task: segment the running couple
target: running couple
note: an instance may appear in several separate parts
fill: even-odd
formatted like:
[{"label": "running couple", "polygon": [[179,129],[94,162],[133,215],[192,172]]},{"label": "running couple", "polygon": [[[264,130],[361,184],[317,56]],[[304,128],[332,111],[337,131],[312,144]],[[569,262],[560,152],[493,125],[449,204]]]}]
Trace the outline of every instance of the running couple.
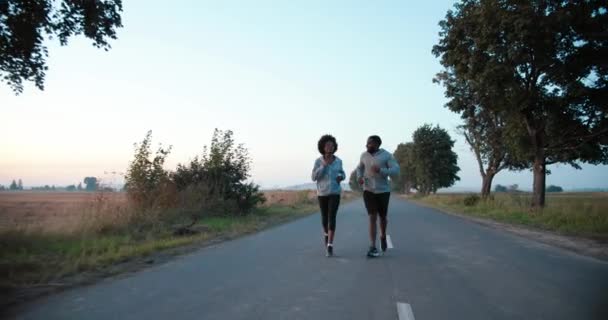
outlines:
[{"label": "running couple", "polygon": [[[365,206],[369,217],[369,228],[370,246],[367,253],[367,257],[376,257],[380,255],[376,245],[377,223],[378,215],[380,219],[380,241],[382,252],[386,252],[387,246],[386,234],[388,205],[390,197],[390,185],[388,180],[389,176],[395,176],[399,174],[399,166],[391,153],[380,148],[382,141],[379,136],[373,135],[367,139],[366,147],[367,151],[363,152],[356,170],[357,180],[362,187]],[[315,160],[311,180],[316,181],[318,198],[322,219],[322,223],[327,256],[332,256],[334,252],[333,247],[336,225],[336,218],[341,196],[341,182],[347,178],[343,169],[342,162],[335,154],[338,149],[338,143],[332,135],[323,135],[318,142],[318,150],[322,156]]]}]

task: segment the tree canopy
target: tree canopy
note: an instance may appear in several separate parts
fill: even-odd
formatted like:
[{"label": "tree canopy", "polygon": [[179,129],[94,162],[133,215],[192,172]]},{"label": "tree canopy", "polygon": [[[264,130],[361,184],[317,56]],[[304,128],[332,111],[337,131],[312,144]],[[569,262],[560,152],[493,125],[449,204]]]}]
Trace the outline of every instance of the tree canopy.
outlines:
[{"label": "tree canopy", "polygon": [[25,81],[32,81],[40,90],[44,89],[45,74],[48,68],[46,62],[48,55],[46,41],[55,38],[59,39],[60,45],[67,45],[69,37],[83,35],[92,40],[95,47],[107,50],[111,48],[109,40],[117,38],[116,29],[122,27],[121,13],[122,9],[122,0],[35,0],[26,1],[18,0],[2,0],[0,4],[0,81],[5,82],[12,88],[15,93],[22,93]]},{"label": "tree canopy", "polygon": [[608,36],[608,19],[605,1],[494,1],[462,0],[440,23],[441,30],[439,43],[433,47],[433,53],[440,58],[445,69],[435,78],[446,87],[447,107],[456,112],[464,112],[469,105],[471,95],[478,107],[498,112],[504,117],[509,153],[519,161],[527,162],[534,172],[533,206],[544,207],[546,166],[555,163],[567,163],[578,169],[580,161],[595,164],[608,163]]}]

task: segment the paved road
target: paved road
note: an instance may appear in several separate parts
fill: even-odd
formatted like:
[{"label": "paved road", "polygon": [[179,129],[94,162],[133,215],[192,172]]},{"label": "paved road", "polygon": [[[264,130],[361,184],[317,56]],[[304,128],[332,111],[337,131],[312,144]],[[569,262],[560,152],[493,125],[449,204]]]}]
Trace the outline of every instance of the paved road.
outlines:
[{"label": "paved road", "polygon": [[[25,306],[14,319],[222,319],[399,319],[398,303],[411,308],[416,319],[608,319],[608,264],[544,245],[394,198],[390,207],[389,233],[394,246],[385,257],[370,260],[364,257],[367,248],[366,215],[360,200],[342,206],[339,211],[335,258],[326,258],[323,252],[319,218],[315,215],[253,235],[204,249],[162,265],[148,269],[127,277],[107,280],[92,286],[75,289],[42,299]],[[406,313],[401,313],[402,320],[408,317]]]}]

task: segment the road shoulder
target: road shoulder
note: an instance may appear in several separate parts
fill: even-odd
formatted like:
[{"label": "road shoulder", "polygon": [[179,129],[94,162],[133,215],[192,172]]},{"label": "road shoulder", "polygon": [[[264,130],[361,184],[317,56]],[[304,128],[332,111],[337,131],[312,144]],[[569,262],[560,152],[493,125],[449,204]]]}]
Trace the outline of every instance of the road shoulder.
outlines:
[{"label": "road shoulder", "polygon": [[474,217],[436,206],[404,196],[400,196],[401,199],[423,207],[434,209],[442,213],[457,217],[466,220],[494,229],[503,230],[521,237],[536,241],[541,243],[570,251],[582,255],[608,262],[608,243],[593,239],[563,235],[559,233],[522,226],[499,222],[493,220],[476,217]]}]

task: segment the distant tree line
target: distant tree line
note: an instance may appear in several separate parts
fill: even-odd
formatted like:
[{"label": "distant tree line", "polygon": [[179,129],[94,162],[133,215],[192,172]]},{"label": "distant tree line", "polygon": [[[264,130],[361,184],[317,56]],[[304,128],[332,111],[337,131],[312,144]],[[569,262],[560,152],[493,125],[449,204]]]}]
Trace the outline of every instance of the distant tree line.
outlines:
[{"label": "distant tree line", "polygon": [[[519,192],[519,186],[516,184],[507,187],[499,184],[497,184],[494,189],[494,191],[498,193],[505,192]],[[563,188],[559,186],[553,185],[551,185],[546,188],[546,192],[552,193],[559,192],[563,192]]]},{"label": "distant tree line", "polygon": [[11,184],[10,184],[8,189],[12,191],[17,191],[24,190],[23,188],[23,184],[21,179],[16,180],[12,180]]},{"label": "distant tree line", "polygon": [[[85,183],[85,187],[83,187],[82,183],[74,184],[63,187],[63,186],[48,185],[40,186],[36,186],[30,187],[30,190],[35,191],[66,191],[70,192],[83,191],[96,191],[100,190],[107,191],[113,191],[113,189],[106,187],[100,187],[99,180],[95,177],[85,177],[83,181]],[[23,191],[24,189],[22,179],[12,180],[11,184],[7,187],[0,185],[0,191],[6,191],[4,190],[15,191]]]},{"label": "distant tree line", "polygon": [[498,184],[495,187],[495,192],[500,193],[505,192],[509,192],[513,193],[520,192],[518,184],[514,184],[509,186],[505,186]]}]

